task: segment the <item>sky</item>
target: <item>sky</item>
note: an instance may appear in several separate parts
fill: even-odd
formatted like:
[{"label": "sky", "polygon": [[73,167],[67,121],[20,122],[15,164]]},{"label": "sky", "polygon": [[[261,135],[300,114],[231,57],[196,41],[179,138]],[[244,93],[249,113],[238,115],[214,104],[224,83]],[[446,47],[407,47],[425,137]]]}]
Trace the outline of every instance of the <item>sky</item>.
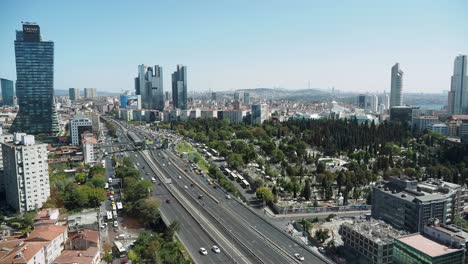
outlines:
[{"label": "sky", "polygon": [[453,60],[459,54],[468,54],[468,1],[404,0],[381,1],[369,0],[344,1],[338,0],[196,0],[148,0],[132,1],[116,0],[45,1],[0,0],[0,78],[16,79],[14,49],[15,30],[21,29],[21,21],[37,22],[40,26],[43,39],[55,41],[55,89],[94,87],[101,91],[118,92],[135,89],[133,78],[137,76],[137,65],[142,64],[163,66],[164,91],[171,91],[170,75],[179,63],[188,66],[188,91],[215,91],[262,87],[278,87],[292,89],[311,88],[334,88],[342,91],[373,92],[390,91],[390,69],[394,63],[399,62],[404,73],[404,92],[424,92],[437,93],[450,89],[450,78],[453,72]]}]

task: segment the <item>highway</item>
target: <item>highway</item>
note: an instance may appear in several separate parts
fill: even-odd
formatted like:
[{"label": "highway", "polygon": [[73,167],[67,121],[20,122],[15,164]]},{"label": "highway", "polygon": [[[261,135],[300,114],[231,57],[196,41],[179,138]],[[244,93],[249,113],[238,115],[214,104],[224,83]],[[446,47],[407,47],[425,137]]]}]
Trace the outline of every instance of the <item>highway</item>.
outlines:
[{"label": "highway", "polygon": [[[174,221],[178,221],[180,225],[180,230],[176,233],[195,263],[257,263],[252,261],[249,261],[247,257],[243,257],[235,258],[228,255],[221,245],[216,241],[220,241],[210,234],[210,229],[199,224],[189,211],[187,211],[181,203],[173,197],[164,184],[159,185],[155,184],[152,192],[155,197],[161,200],[160,212],[163,219],[168,224]],[[155,175],[151,167],[137,151],[127,152],[128,156],[133,158],[138,165],[139,163],[139,168],[142,172],[142,176],[149,179]],[[218,245],[222,251],[218,254],[210,250],[213,245]],[[131,144],[125,136],[120,133],[119,138],[122,143]],[[208,249],[208,255],[204,256],[199,253],[200,246]],[[169,199],[170,203],[164,202]]]},{"label": "highway", "polygon": [[[142,164],[146,164],[145,169],[150,166],[160,179],[171,179],[172,183],[165,189],[171,191],[183,205],[195,210],[192,215],[198,218],[202,223],[211,225],[211,230],[216,230],[213,234],[217,235],[215,241],[222,242],[218,245],[223,250],[227,250],[229,255],[236,261],[241,260],[247,260],[253,263],[332,263],[328,259],[306,247],[302,242],[296,240],[272,224],[236,199],[227,199],[223,190],[209,185],[206,179],[190,171],[187,163],[170,151],[160,150],[148,150],[136,152],[136,158]],[[306,260],[301,262],[295,259],[294,254],[302,254]],[[129,128],[141,135],[146,132]],[[188,242],[187,247],[193,247],[192,242]],[[226,247],[226,240],[232,244]],[[199,199],[200,194],[204,195],[203,199]],[[238,252],[244,253],[242,258]]]}]

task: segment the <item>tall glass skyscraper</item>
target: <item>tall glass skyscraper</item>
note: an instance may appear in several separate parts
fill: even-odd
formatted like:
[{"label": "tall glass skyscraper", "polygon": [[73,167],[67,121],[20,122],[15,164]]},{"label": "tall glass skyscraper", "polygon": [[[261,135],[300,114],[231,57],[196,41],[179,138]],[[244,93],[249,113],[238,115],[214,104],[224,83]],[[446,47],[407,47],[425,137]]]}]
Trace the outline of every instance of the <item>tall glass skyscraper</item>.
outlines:
[{"label": "tall glass skyscraper", "polygon": [[5,79],[0,79],[1,91],[3,103],[4,106],[13,106],[14,104],[14,88],[13,81]]},{"label": "tall glass skyscraper", "polygon": [[177,69],[172,75],[172,91],[173,105],[175,109],[187,110],[187,70],[186,66],[178,65],[177,64]]},{"label": "tall glass skyscraper", "polygon": [[403,88],[403,72],[400,68],[399,63],[397,63],[392,67],[391,72],[391,82],[390,103],[390,108],[396,106],[402,106],[403,104],[402,92]]},{"label": "tall glass skyscraper", "polygon": [[16,89],[16,94],[18,101],[19,111],[10,129],[14,132],[23,132],[31,134],[40,134],[44,133],[49,134],[58,132],[59,130],[57,113],[55,109],[53,81],[54,73],[54,43],[51,41],[42,41],[40,33],[40,29],[39,25],[28,23],[23,23],[23,30],[16,32],[15,50],[17,78]]},{"label": "tall glass skyscraper", "polygon": [[468,81],[467,70],[468,62],[467,55],[460,55],[455,58],[454,64],[454,73],[451,79],[451,90],[449,94],[448,104],[449,112],[453,114],[468,114]]}]

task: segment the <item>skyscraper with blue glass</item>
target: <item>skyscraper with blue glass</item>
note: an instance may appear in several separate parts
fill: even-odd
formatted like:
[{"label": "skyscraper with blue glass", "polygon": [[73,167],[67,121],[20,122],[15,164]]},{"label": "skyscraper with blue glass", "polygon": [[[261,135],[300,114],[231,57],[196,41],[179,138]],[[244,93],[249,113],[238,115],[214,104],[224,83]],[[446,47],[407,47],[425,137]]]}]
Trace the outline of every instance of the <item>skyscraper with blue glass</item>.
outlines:
[{"label": "skyscraper with blue glass", "polygon": [[175,109],[187,110],[187,66],[177,65],[177,69],[172,75],[172,94],[174,110]]},{"label": "skyscraper with blue glass", "polygon": [[54,43],[51,41],[42,41],[40,33],[40,26],[32,23],[23,23],[23,30],[16,32],[15,51],[17,79],[16,86],[16,95],[18,100],[19,110],[11,128],[12,132],[23,132],[31,134],[51,134],[59,131],[58,120],[54,102],[54,90],[53,86],[54,68]]},{"label": "skyscraper with blue glass", "polygon": [[14,88],[13,81],[5,79],[0,79],[1,91],[3,103],[1,104],[4,106],[13,106],[14,104]]}]

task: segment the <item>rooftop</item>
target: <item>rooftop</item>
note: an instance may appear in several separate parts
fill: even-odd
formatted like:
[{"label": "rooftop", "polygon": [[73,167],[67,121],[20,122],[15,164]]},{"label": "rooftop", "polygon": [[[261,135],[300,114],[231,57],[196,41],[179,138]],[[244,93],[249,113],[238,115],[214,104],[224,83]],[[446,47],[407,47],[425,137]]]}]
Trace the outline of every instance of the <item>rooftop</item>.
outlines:
[{"label": "rooftop", "polygon": [[450,248],[442,244],[440,244],[418,233],[400,238],[397,240],[431,257],[435,257],[455,252],[462,249],[458,249]]},{"label": "rooftop", "polygon": [[355,219],[351,225],[351,223],[343,223],[342,226],[345,226],[357,232],[378,244],[386,244],[393,243],[394,239],[395,239],[404,235],[408,233],[398,230],[387,224],[385,222],[372,219],[371,220],[359,219]]},{"label": "rooftop", "polygon": [[99,254],[98,249],[97,247],[91,247],[86,250],[81,251],[75,250],[64,250],[61,255],[54,260],[54,264],[71,264],[69,263],[78,264],[85,264],[92,263],[93,260],[96,255]]},{"label": "rooftop", "polygon": [[65,233],[67,233],[68,229],[66,226],[54,225],[49,225],[45,226],[41,226],[34,229],[30,234],[27,240],[29,241],[38,240],[47,241],[51,241],[55,239],[59,236]]}]

